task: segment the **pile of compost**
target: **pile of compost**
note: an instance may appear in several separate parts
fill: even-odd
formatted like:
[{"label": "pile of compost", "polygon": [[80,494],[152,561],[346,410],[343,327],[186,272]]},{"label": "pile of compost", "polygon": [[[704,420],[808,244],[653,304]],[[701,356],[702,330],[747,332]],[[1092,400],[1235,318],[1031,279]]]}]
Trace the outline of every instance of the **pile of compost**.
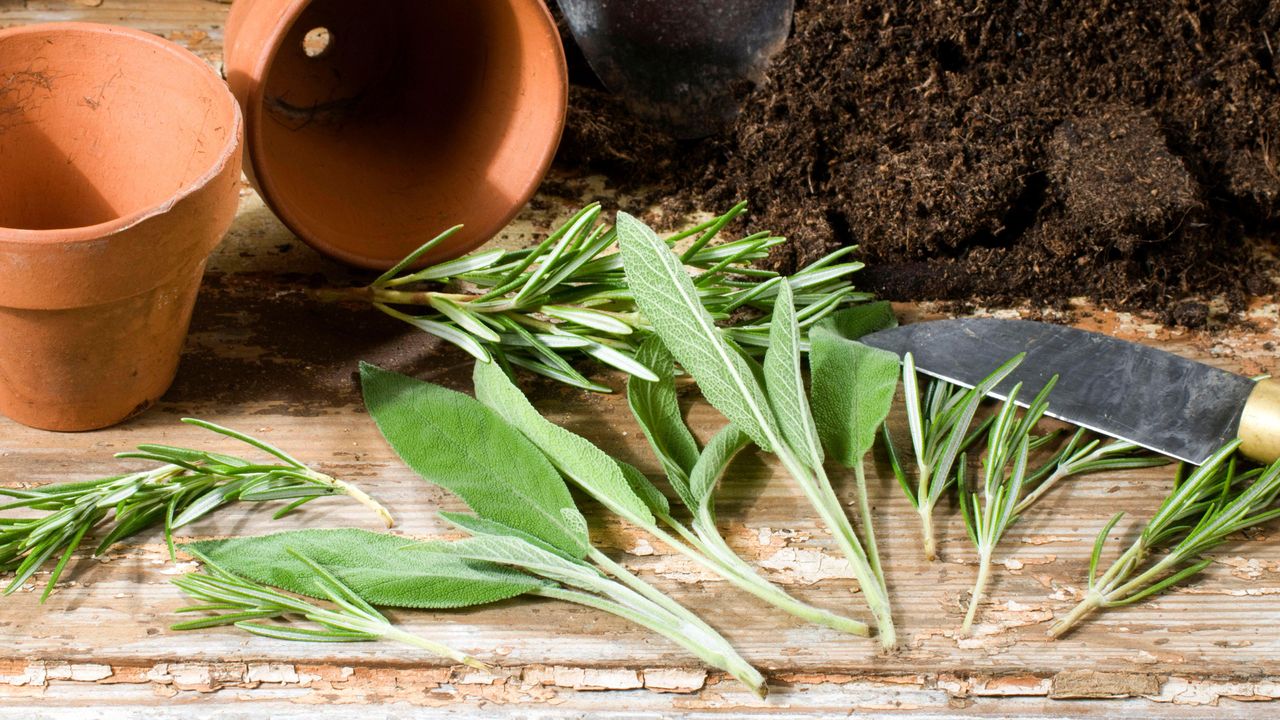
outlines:
[{"label": "pile of compost", "polygon": [[800,0],[792,36],[763,85],[751,91],[736,125],[714,139],[679,144],[638,125],[597,89],[577,87],[560,163],[604,171],[624,189],[646,188],[676,209],[721,208],[745,198],[754,210],[753,225],[772,229],[794,240],[772,262],[786,271],[837,247],[856,243],[868,265],[861,282],[889,299],[1056,303],[1078,295],[1121,308],[1154,309],[1173,322],[1202,324],[1206,298],[1223,296],[1233,308],[1273,291],[1267,257],[1275,258],[1280,195],[1280,3],[1244,0],[1192,2],[965,2]]}]

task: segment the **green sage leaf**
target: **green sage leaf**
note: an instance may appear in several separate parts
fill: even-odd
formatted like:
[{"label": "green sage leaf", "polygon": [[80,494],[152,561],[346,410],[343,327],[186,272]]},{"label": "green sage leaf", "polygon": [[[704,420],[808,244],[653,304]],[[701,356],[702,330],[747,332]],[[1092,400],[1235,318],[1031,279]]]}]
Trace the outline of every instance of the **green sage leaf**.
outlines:
[{"label": "green sage leaf", "polygon": [[667,498],[652,482],[643,472],[631,465],[622,461],[616,461],[633,492],[644,501],[646,505],[655,516],[670,516],[670,505]]},{"label": "green sage leaf", "polygon": [[549,421],[539,413],[499,366],[476,363],[473,375],[477,399],[498,414],[536,446],[557,469],[606,507],[630,521],[643,526],[654,525],[654,517],[645,501],[636,494],[616,461],[586,439]]},{"label": "green sage leaf", "polygon": [[896,354],[848,339],[834,329],[837,324],[825,320],[810,332],[813,412],[818,424],[823,446],[842,466],[851,467],[859,464],[873,445],[877,434],[890,410],[899,380],[899,360]]},{"label": "green sage leaf", "polygon": [[548,551],[517,537],[486,535],[449,542],[432,542],[418,543],[405,548],[399,561],[411,563],[421,558],[448,557],[515,567],[562,584],[598,592],[607,592],[614,582],[590,564]]},{"label": "green sage leaf", "polygon": [[484,536],[515,537],[535,545],[546,551],[561,555],[571,560],[575,559],[571,556],[567,555],[562,551],[530,534],[495,521],[483,518],[473,514],[444,511],[436,513],[443,519],[456,527],[465,531],[474,536]]},{"label": "green sage leaf", "polygon": [[713,437],[701,454],[690,475],[690,493],[695,501],[689,508],[700,514],[710,511],[717,481],[733,459],[750,441],[749,437],[731,424],[725,427]]},{"label": "green sage leaf", "polygon": [[400,551],[419,542],[410,538],[356,529],[312,529],[222,540],[198,541],[181,546],[184,550],[227,571],[252,581],[323,599],[325,590],[316,582],[315,573],[298,557],[298,553],[328,570],[359,597],[374,605],[409,608],[456,608],[489,603],[514,597],[544,585],[535,578],[500,566],[445,556],[416,557]]},{"label": "green sage leaf", "polygon": [[829,330],[848,340],[857,340],[868,334],[897,326],[898,322],[890,303],[886,301],[877,301],[854,306],[832,313],[824,319],[822,324],[827,326]]},{"label": "green sage leaf", "polygon": [[680,410],[674,382],[674,360],[658,336],[650,336],[641,346],[636,355],[637,360],[652,370],[658,378],[656,382],[630,377],[627,382],[627,397],[632,412],[645,435],[655,455],[660,461],[672,487],[685,505],[691,508],[696,504],[688,490],[690,472],[698,460],[700,454],[697,442],[684,421]]},{"label": "green sage leaf", "polygon": [[[469,396],[362,363],[361,370],[365,404],[381,431],[398,455],[423,478],[460,496],[478,515],[528,533],[573,556],[584,557],[590,541],[581,527],[566,521],[566,511],[578,512],[562,477],[538,448],[494,411]],[[501,375],[503,371],[495,364],[477,364]]]}]

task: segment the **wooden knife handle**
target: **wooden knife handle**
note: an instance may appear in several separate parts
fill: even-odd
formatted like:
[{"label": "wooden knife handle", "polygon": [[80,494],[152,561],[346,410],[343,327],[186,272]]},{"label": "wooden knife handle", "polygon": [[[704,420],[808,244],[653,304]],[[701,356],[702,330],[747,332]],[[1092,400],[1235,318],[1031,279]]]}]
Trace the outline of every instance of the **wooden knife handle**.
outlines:
[{"label": "wooden knife handle", "polygon": [[1239,428],[1239,438],[1243,441],[1239,449],[1247,456],[1262,463],[1271,463],[1280,458],[1280,379],[1266,379],[1259,382],[1248,398],[1241,416]]}]

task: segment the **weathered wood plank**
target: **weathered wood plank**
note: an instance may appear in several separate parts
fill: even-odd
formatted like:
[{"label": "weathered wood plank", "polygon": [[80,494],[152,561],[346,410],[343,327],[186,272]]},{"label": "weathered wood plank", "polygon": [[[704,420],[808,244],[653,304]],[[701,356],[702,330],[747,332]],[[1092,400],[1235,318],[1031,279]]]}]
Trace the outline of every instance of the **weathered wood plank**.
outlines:
[{"label": "weathered wood plank", "polygon": [[[943,560],[930,566],[919,558],[916,520],[877,456],[873,500],[904,649],[886,657],[870,642],[793,622],[715,580],[642,534],[588,510],[598,542],[718,626],[774,679],[774,697],[763,707],[664,641],[610,616],[540,600],[456,613],[398,613],[407,627],[496,660],[506,668],[496,677],[457,674],[429,656],[381,645],[308,646],[251,638],[231,629],[178,635],[166,630],[183,598],[168,581],[191,566],[168,563],[158,534],[145,535],[100,559],[79,558],[49,603],[39,606],[34,588],[0,601],[0,718],[29,716],[36,699],[42,717],[90,717],[89,704],[105,717],[314,715],[316,703],[379,703],[386,718],[412,715],[416,706],[441,706],[460,717],[493,716],[492,703],[554,706],[558,714],[624,717],[674,710],[748,717],[792,712],[885,714],[899,712],[1064,716],[1141,711],[1176,717],[1184,712],[1155,702],[1215,703],[1219,698],[1270,699],[1280,694],[1280,639],[1272,620],[1280,613],[1280,546],[1261,533],[1226,550],[1202,580],[1151,602],[1109,614],[1055,644],[1043,639],[1044,628],[1078,593],[1093,535],[1117,509],[1141,519],[1157,505],[1170,480],[1169,468],[1081,479],[1055,492],[1011,533],[976,639],[955,636],[973,571],[973,556],[953,508],[940,509]],[[360,483],[396,511],[399,532],[428,537],[449,536],[434,511],[461,507],[448,494],[423,484],[395,459],[361,409],[353,369],[360,358],[461,389],[469,387],[470,358],[366,309],[318,304],[307,289],[354,278],[291,237],[247,189],[236,227],[212,260],[179,378],[161,407],[117,429],[80,435],[49,435],[0,420],[0,484],[45,483],[113,474],[123,466],[110,456],[142,441],[234,447],[176,422],[181,416],[198,416],[258,433],[334,474]],[[863,616],[846,568],[798,493],[766,458],[748,455],[733,466],[719,513],[732,544],[773,578],[815,603]],[[186,42],[216,64],[225,5],[208,0],[106,1],[0,3],[0,24],[74,18],[130,24]],[[1221,334],[1177,333],[1127,315],[1083,309],[1080,325],[1154,343],[1240,372],[1275,369],[1276,306],[1258,304],[1255,327]],[[555,419],[656,476],[659,472],[622,400],[530,381],[536,403]],[[316,502],[291,519],[271,523],[268,511],[234,506],[188,530],[192,536],[220,536],[308,526],[378,526],[363,508],[334,499]],[[525,245],[565,212],[576,199],[542,196],[502,240]],[[724,421],[703,402],[691,401],[690,421],[705,439]],[[1151,699],[1064,704],[1049,697],[1137,694]],[[597,195],[597,182],[562,177],[571,194]],[[1225,699],[1217,714],[1244,717],[1254,706]],[[902,306],[905,317],[930,315],[932,308]]]}]

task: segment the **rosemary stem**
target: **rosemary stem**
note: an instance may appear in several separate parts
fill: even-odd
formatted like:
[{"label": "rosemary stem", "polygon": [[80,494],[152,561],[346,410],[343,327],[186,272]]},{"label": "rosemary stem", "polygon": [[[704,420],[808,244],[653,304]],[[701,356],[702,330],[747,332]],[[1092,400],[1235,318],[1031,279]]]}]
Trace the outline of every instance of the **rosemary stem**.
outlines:
[{"label": "rosemary stem", "polygon": [[[1149,585],[1154,583],[1168,575],[1172,574],[1180,560],[1180,556],[1176,552],[1165,555],[1151,567],[1137,576],[1113,588],[1107,589],[1103,594],[1104,604],[1114,601],[1121,600]],[[1124,576],[1118,580],[1125,580]]]},{"label": "rosemary stem", "polygon": [[1047,633],[1048,637],[1052,639],[1057,639],[1072,629],[1084,619],[1103,605],[1104,601],[1101,595],[1094,590],[1090,590],[1085,596],[1068,614],[1051,626]]},{"label": "rosemary stem", "polygon": [[1072,474],[1071,469],[1060,467],[1054,471],[1051,475],[1023,498],[1017,505],[1012,515],[1017,516],[1022,514],[1042,497],[1046,493],[1050,490],[1062,479]]},{"label": "rosemary stem", "polygon": [[337,288],[323,288],[310,290],[308,294],[317,301],[329,303],[364,301],[370,301],[373,296],[373,288],[367,287]]},{"label": "rosemary stem", "polygon": [[393,626],[389,626],[379,631],[384,638],[429,651],[434,654],[442,656],[467,666],[484,671],[493,671],[494,667],[477,659],[470,655],[458,651],[445,645],[435,642],[421,636],[401,630]]},{"label": "rosemary stem", "polygon": [[989,583],[991,574],[993,548],[988,547],[980,550],[978,574],[972,591],[969,606],[961,630],[964,636],[972,635],[972,627],[976,617],[978,607],[985,598],[986,588]]},{"label": "rosemary stem", "polygon": [[921,503],[918,512],[921,523],[922,548],[925,559],[931,562],[937,560],[937,552],[933,518],[933,507],[932,502]]},{"label": "rosemary stem", "polygon": [[[1091,613],[1106,605],[1130,584],[1125,582],[1132,571],[1146,555],[1147,547],[1140,537],[1118,558],[1114,561],[1104,574],[1091,584],[1084,597],[1065,617],[1054,624],[1048,631],[1048,636],[1055,639],[1065,634]],[[1115,587],[1116,583],[1125,583],[1120,589]],[[1150,571],[1142,576],[1148,575]]]},{"label": "rosemary stem", "polygon": [[331,485],[344,494],[375,512],[383,522],[387,528],[392,528],[395,524],[394,519],[388,509],[372,497],[355,485],[318,472],[310,472],[309,475],[322,484]]}]

